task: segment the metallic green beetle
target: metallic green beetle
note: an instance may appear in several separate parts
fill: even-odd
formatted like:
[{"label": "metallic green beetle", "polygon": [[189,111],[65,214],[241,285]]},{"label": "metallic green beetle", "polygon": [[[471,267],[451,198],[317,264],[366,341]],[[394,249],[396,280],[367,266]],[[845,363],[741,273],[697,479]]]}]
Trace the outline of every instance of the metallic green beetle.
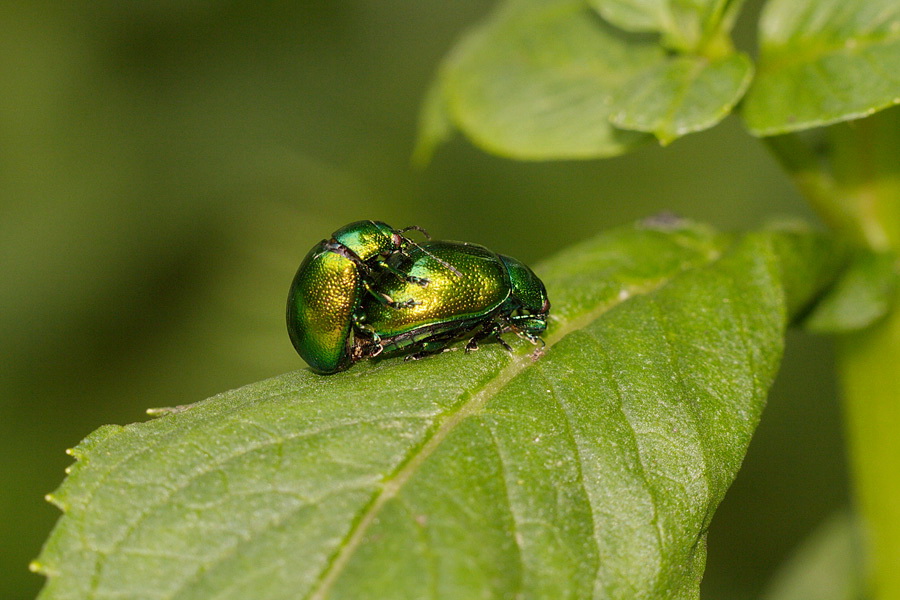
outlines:
[{"label": "metallic green beetle", "polygon": [[380,221],[359,221],[346,225],[335,232],[330,239],[321,241],[310,250],[297,271],[290,288],[287,305],[287,326],[291,341],[299,355],[315,370],[322,373],[332,373],[347,368],[351,362],[350,353],[353,343],[352,331],[365,328],[358,323],[360,307],[364,296],[372,297],[378,303],[396,310],[411,305],[413,301],[397,303],[388,295],[376,289],[373,284],[377,277],[385,275],[417,287],[427,286],[428,280],[399,272],[386,261],[395,254],[403,254],[408,246],[416,245],[402,234],[412,229],[427,232],[415,226],[397,230]]},{"label": "metallic green beetle", "polygon": [[528,266],[510,257],[497,254],[480,245],[444,241],[425,243],[402,254],[393,254],[388,262],[390,266],[415,280],[428,279],[427,287],[416,286],[410,279],[382,276],[376,282],[378,289],[405,306],[402,310],[393,310],[369,298],[364,300],[360,319],[365,327],[360,333],[352,350],[352,360],[412,352],[410,358],[418,358],[442,351],[455,340],[471,335],[465,351],[477,349],[479,340],[492,336],[507,350],[512,350],[500,335],[510,330],[533,343],[542,342],[540,336],[546,329],[550,303],[544,285]]}]

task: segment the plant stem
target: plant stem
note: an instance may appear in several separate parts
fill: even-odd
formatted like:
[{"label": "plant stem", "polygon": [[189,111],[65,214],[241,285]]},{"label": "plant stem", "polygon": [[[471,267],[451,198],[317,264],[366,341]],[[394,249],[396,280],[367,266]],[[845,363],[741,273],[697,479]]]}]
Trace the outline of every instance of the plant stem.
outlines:
[{"label": "plant stem", "polygon": [[843,191],[846,203],[850,205],[865,235],[868,248],[878,251],[892,250],[896,252],[900,251],[900,106],[876,114],[868,118],[835,125],[829,128],[834,176]]},{"label": "plant stem", "polygon": [[[886,317],[862,331],[842,336],[837,340],[839,373],[843,395],[855,500],[866,529],[868,552],[868,578],[872,600],[895,600],[900,597],[900,434],[900,299],[894,298],[891,310]],[[771,149],[787,168],[801,191],[826,223],[855,246],[877,251],[900,251],[900,108],[893,108],[861,120],[827,127],[825,144],[817,151],[798,133],[766,139]]]},{"label": "plant stem", "polygon": [[900,303],[895,300],[893,309],[886,319],[863,331],[842,337],[837,344],[841,383],[844,394],[845,415],[857,507],[864,520],[869,551],[869,579],[873,599],[885,600],[900,598],[900,500]]},{"label": "plant stem", "polygon": [[795,133],[763,138],[775,155],[790,173],[796,185],[827,225],[854,245],[879,250],[888,250],[888,235],[882,223],[872,214],[870,196],[866,187],[860,187],[852,193],[839,182],[827,157],[816,152],[808,142]]}]

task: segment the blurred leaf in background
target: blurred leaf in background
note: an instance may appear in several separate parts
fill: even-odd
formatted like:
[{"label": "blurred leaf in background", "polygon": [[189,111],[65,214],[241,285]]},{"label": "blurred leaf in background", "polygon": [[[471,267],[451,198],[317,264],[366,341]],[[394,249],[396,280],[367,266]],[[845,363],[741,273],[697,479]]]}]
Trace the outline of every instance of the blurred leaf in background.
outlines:
[{"label": "blurred leaf in background", "polygon": [[859,528],[853,516],[840,511],[826,520],[814,530],[777,572],[762,596],[762,600],[856,600],[865,596],[865,587],[863,579],[864,567],[862,563],[864,552]]},{"label": "blurred leaf in background", "polygon": [[[440,149],[425,172],[410,168],[419,105],[435,69],[461,30],[489,13],[493,1],[407,2],[397,0],[266,4],[232,1],[37,2],[0,6],[0,276],[0,448],[6,458],[0,479],[0,598],[32,598],[43,581],[26,570],[59,513],[41,498],[57,486],[70,459],[63,453],[100,424],[139,421],[147,407],[191,402],[242,384],[301,367],[284,332],[283,305],[292,274],[310,246],[345,222],[374,217],[399,226],[418,223],[440,238],[474,241],[530,262],[608,227],[667,209],[726,228],[746,228],[775,213],[809,214],[762,147],[730,119],[711,131],[679,140],[668,150],[649,145],[631,155],[602,162],[515,163],[483,154],[460,140]],[[829,350],[806,339],[787,348],[791,378],[780,380],[744,468],[712,527],[705,593],[709,598],[748,598],[760,590],[769,572],[821,518],[847,501],[833,388],[829,385]]]}]

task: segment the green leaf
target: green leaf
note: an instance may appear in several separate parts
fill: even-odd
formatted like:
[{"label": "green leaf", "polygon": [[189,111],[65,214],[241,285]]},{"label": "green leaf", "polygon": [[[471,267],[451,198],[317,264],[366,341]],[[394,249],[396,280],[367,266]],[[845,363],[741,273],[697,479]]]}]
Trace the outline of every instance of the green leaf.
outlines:
[{"label": "green leaf", "polygon": [[427,92],[420,111],[417,141],[412,157],[413,164],[423,168],[430,160],[437,146],[447,141],[453,133],[453,124],[446,108],[442,77],[438,76],[434,79]]},{"label": "green leaf", "polygon": [[770,0],[766,5],[760,24],[760,57],[757,76],[748,93],[743,109],[744,118],[749,129],[756,135],[768,136],[862,117],[900,102],[900,3],[895,0]]},{"label": "green leaf", "polygon": [[[489,151],[514,158],[535,160],[603,157],[621,154],[649,140],[647,135],[615,129],[608,121],[612,95],[626,82],[645,68],[656,63],[662,55],[662,49],[653,42],[625,34],[602,22],[590,8],[579,0],[553,0],[541,2],[507,2],[486,21],[468,33],[449,56],[440,73],[446,110],[454,124],[475,143]],[[422,140],[437,139],[426,131]]]},{"label": "green leaf", "polygon": [[863,600],[866,596],[864,592],[864,568],[862,562],[864,550],[859,528],[854,518],[845,513],[839,513],[826,520],[800,546],[778,572],[762,596],[762,600]]},{"label": "green leaf", "polygon": [[865,328],[886,315],[897,292],[900,276],[897,271],[897,257],[892,253],[879,253],[864,251],[851,263],[835,284],[816,305],[812,313],[804,320],[804,327],[817,333],[844,333]]},{"label": "green leaf", "polygon": [[217,396],[146,423],[99,429],[78,446],[69,478],[50,499],[65,511],[33,568],[49,576],[41,599],[351,598],[388,600],[394,598],[696,598],[705,558],[705,538],[712,514],[738,471],[778,365],[788,313],[808,303],[835,269],[836,253],[827,239],[810,233],[764,232],[733,238],[678,220],[659,218],[609,232],[565,251],[539,268],[554,302],[544,355],[535,357],[523,341],[515,355],[489,344],[475,353],[451,352],[413,363],[395,359],[360,364],[332,377],[297,371]]},{"label": "green leaf", "polygon": [[603,18],[620,28],[632,32],[652,32],[662,34],[664,44],[675,50],[686,52],[697,52],[704,42],[721,26],[729,29],[733,20],[729,16],[735,13],[740,2],[728,0],[588,0]]},{"label": "green leaf", "polygon": [[587,0],[601,16],[610,23],[622,29],[632,32],[649,32],[660,33],[669,29],[672,21],[668,0]]},{"label": "green leaf", "polygon": [[666,59],[628,83],[618,95],[612,107],[611,122],[619,128],[653,133],[665,145],[686,134],[711,127],[726,117],[744,93],[751,80],[753,71],[752,61],[745,54],[739,53],[714,61],[698,56],[680,56]]}]

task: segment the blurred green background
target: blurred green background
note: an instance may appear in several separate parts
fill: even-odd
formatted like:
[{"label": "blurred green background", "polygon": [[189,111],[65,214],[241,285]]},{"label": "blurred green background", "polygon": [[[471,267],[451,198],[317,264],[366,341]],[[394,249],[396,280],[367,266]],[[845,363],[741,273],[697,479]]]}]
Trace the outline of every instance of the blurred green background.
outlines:
[{"label": "blurred green background", "polygon": [[[441,57],[461,31],[491,10],[492,1],[313,0],[267,3],[197,0],[35,2],[0,5],[0,451],[0,598],[33,598],[43,580],[26,569],[60,513],[41,498],[59,484],[69,459],[63,452],[101,424],[140,421],[146,408],[193,402],[221,391],[303,366],[284,333],[283,303],[294,271],[311,245],[348,221],[374,217],[398,226],[420,224],[438,237],[478,242],[531,263],[600,230],[667,209],[725,228],[753,228],[773,216],[810,216],[802,201],[759,142],[745,134],[733,117],[711,131],[605,162],[518,163],[486,155],[459,139],[439,150],[428,170],[409,167],[419,102]],[[783,371],[741,475],[712,526],[704,598],[724,600],[755,598],[776,566],[823,517],[847,503],[846,475],[829,349],[821,339],[792,335]],[[758,5],[751,2],[740,25],[745,46]]]}]

